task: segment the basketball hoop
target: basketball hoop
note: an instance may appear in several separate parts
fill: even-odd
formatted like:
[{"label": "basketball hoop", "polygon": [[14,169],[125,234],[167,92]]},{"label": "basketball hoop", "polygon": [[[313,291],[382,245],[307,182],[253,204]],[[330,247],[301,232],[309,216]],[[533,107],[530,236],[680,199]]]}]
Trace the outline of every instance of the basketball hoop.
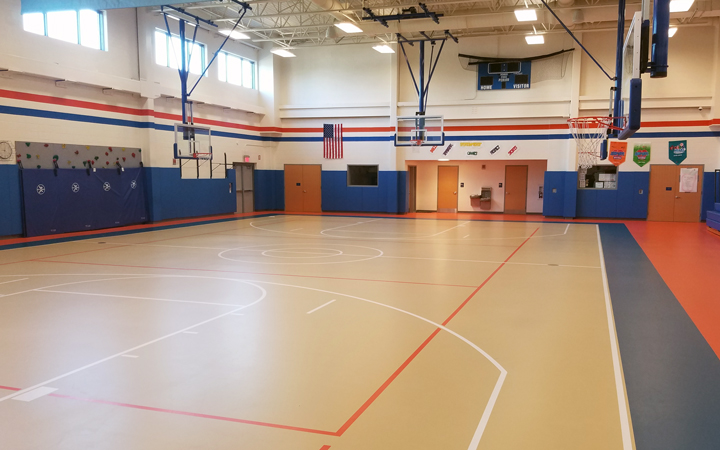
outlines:
[{"label": "basketball hoop", "polygon": [[[579,167],[586,169],[592,167],[600,155],[599,149],[599,145],[607,136],[608,129],[615,130],[623,130],[626,118],[620,117],[591,116],[589,117],[581,117],[568,119],[568,125],[571,133],[577,144],[578,160]],[[614,125],[615,121],[620,121],[620,126]]]},{"label": "basketball hoop", "polygon": [[195,152],[197,153],[193,153],[193,158],[200,160],[211,160],[212,158],[212,153],[205,153]]}]

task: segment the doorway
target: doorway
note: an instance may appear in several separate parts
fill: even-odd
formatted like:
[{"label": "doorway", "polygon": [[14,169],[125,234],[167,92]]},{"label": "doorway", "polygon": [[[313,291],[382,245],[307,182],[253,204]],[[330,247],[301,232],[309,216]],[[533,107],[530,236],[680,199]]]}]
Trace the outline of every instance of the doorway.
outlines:
[{"label": "doorway", "polygon": [[527,207],[527,189],[528,165],[507,165],[505,174],[504,212],[510,214],[525,214]]},{"label": "doorway", "polygon": [[321,165],[284,165],[285,192],[285,212],[321,212],[321,176],[322,172]]},{"label": "doorway", "polygon": [[[700,165],[650,165],[650,183],[648,205],[648,221],[675,222],[699,222],[701,213],[703,173],[704,166]],[[681,190],[693,190],[693,189],[681,189],[681,169],[697,169],[697,181],[694,187],[694,192],[681,192]]]},{"label": "doorway", "polygon": [[243,213],[254,212],[254,163],[233,163],[233,169],[235,170],[236,182],[236,213]]},{"label": "doorway", "polygon": [[437,212],[446,212],[457,213],[458,209],[458,197],[457,197],[459,173],[459,166],[438,166],[438,195]]},{"label": "doorway", "polygon": [[409,199],[408,210],[409,213],[412,213],[416,212],[417,194],[416,188],[417,186],[417,166],[408,166]]}]

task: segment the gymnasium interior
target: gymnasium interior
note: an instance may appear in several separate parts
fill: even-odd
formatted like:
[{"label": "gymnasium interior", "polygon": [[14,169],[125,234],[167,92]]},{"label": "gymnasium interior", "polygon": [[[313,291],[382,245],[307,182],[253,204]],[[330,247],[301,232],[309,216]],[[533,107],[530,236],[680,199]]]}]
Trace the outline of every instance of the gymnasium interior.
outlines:
[{"label": "gymnasium interior", "polygon": [[709,450],[720,448],[720,297],[713,283],[720,269],[720,7],[717,0],[218,0],[164,4],[157,0],[0,0],[0,450],[234,449],[271,450]]}]

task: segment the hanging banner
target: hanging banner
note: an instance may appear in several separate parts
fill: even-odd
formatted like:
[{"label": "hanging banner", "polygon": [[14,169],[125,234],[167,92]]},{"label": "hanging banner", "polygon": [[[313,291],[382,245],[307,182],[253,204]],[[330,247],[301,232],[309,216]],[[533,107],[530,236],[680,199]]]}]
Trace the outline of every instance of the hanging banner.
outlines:
[{"label": "hanging banner", "polygon": [[651,156],[651,143],[639,143],[634,145],[633,152],[633,160],[637,165],[641,167],[650,162]]},{"label": "hanging banner", "polygon": [[669,159],[678,166],[687,158],[687,143],[686,139],[681,141],[669,141]]},{"label": "hanging banner", "polygon": [[609,147],[609,155],[608,159],[613,165],[617,166],[621,165],[626,160],[627,146],[627,142],[617,141],[611,141]]}]

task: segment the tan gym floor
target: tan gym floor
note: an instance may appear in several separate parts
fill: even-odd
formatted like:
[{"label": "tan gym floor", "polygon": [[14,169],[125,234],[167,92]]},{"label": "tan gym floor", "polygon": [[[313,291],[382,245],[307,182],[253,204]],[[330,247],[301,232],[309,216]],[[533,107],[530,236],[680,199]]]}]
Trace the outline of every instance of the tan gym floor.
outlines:
[{"label": "tan gym floor", "polygon": [[285,215],[253,218],[0,251],[0,448],[16,450],[255,449],[259,450],[428,449],[631,450],[632,437],[598,230],[595,224],[508,222]]}]

